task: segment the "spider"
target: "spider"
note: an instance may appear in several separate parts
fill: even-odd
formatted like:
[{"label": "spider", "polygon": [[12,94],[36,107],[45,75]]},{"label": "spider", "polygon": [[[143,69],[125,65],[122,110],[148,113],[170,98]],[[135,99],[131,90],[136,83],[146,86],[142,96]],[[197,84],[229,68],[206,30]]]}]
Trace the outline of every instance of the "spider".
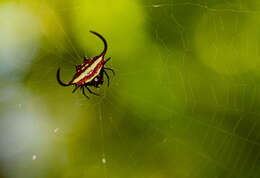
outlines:
[{"label": "spider", "polygon": [[96,93],[91,90],[90,90],[89,86],[93,86],[99,89],[99,85],[102,85],[104,81],[103,80],[103,75],[105,74],[106,78],[107,76],[108,82],[107,84],[109,88],[109,80],[110,80],[109,76],[106,71],[106,70],[110,70],[114,74],[115,74],[114,70],[110,68],[103,66],[110,60],[110,56],[108,59],[104,59],[107,49],[107,43],[105,39],[99,34],[97,32],[91,31],[90,32],[98,37],[102,40],[104,44],[104,48],[103,52],[99,55],[89,59],[85,57],[84,58],[83,63],[75,66],[76,68],[76,73],[70,82],[66,83],[63,83],[60,79],[60,68],[58,68],[57,73],[57,80],[59,84],[63,86],[67,86],[74,85],[75,87],[72,92],[73,94],[78,88],[82,89],[82,94],[88,98],[89,98],[86,94],[84,88],[84,87],[92,94],[99,96],[100,95]]}]

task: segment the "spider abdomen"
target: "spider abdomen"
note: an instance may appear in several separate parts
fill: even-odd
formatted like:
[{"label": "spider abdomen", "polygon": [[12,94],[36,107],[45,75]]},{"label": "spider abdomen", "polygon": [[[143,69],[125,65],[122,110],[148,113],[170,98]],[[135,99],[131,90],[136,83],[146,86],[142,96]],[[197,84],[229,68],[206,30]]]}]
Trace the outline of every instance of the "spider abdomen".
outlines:
[{"label": "spider abdomen", "polygon": [[99,75],[101,70],[104,65],[105,61],[106,62],[105,60],[101,60],[97,65],[93,66],[92,70],[85,72],[86,70],[81,73],[83,74],[80,74],[78,78],[75,78],[73,83],[77,84],[78,85],[83,85],[90,82],[98,75]]}]

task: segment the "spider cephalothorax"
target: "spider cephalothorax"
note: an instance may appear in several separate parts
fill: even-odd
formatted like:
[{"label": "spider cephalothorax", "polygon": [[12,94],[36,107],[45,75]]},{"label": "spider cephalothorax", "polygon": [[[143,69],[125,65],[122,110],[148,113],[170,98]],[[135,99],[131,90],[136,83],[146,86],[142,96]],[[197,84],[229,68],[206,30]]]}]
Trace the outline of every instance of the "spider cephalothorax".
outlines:
[{"label": "spider cephalothorax", "polygon": [[88,98],[89,97],[85,94],[84,87],[88,90],[91,94],[98,95],[90,90],[88,86],[93,86],[97,88],[98,88],[100,87],[98,86],[103,84],[103,75],[104,73],[108,80],[108,87],[109,85],[109,77],[106,71],[104,70],[109,70],[113,72],[114,75],[114,73],[113,69],[104,67],[104,65],[110,60],[110,56],[108,59],[104,59],[105,54],[107,50],[107,44],[105,39],[99,34],[93,31],[89,31],[92,33],[97,36],[103,41],[104,45],[104,49],[102,53],[101,54],[90,59],[87,59],[85,56],[82,64],[76,65],[76,73],[71,81],[67,83],[63,83],[60,79],[60,67],[57,71],[57,79],[60,85],[65,86],[75,85],[75,89],[72,91],[73,93],[79,88],[81,88],[84,95]]}]

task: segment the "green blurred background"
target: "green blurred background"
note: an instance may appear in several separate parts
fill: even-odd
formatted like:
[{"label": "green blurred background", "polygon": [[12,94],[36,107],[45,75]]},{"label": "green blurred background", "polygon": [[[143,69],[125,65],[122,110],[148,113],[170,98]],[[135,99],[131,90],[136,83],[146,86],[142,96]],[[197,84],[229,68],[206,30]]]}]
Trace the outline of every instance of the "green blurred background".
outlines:
[{"label": "green blurred background", "polygon": [[[260,178],[260,92],[259,88],[260,74],[260,4],[258,0],[94,0],[54,1],[46,0],[0,1],[0,159],[0,178],[85,178],[89,177],[122,178],[232,178]],[[83,56],[92,57],[98,55],[103,50],[103,43],[88,31],[95,31],[103,35],[108,40],[108,51],[106,57],[112,57],[107,65],[116,71],[115,77],[110,73],[111,81],[109,89],[105,83],[100,89],[94,89],[101,97],[91,95],[89,100],[84,97],[80,91],[72,94],[73,87],[61,87],[56,80],[56,71],[61,66],[61,77],[63,81],[69,81],[75,73],[75,64],[81,64]]]}]

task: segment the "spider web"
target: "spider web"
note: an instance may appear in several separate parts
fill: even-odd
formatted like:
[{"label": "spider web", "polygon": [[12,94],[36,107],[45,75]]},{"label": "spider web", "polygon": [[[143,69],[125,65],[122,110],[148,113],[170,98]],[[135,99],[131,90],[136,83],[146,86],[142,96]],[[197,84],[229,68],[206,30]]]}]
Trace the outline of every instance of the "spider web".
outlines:
[{"label": "spider web", "polygon": [[[38,20],[39,37],[34,41],[37,45],[30,61],[25,61],[26,65],[16,65],[14,74],[1,73],[2,83],[7,82],[8,86],[2,86],[1,106],[2,106],[0,159],[1,163],[0,175],[4,177],[95,177],[249,177],[260,177],[260,172],[259,91],[258,93],[259,69],[259,3],[255,0],[246,1],[240,0],[229,1],[199,0],[120,1],[112,1],[108,3],[103,1],[85,2],[77,0],[72,2],[58,2],[40,1],[11,4],[14,8],[23,9]],[[61,79],[68,82],[75,71],[75,64],[80,64],[84,56],[92,57],[102,52],[102,43],[87,31],[94,30],[104,35],[108,42],[108,50],[107,57],[112,57],[107,65],[115,70],[115,76],[110,73],[110,88],[106,83],[99,89],[92,89],[101,94],[100,98],[90,94],[90,100],[86,99],[79,90],[71,95],[72,87],[62,87],[58,85],[55,77],[57,68],[61,67]],[[29,54],[23,53],[18,59],[25,59]],[[4,78],[11,75],[10,81]]]}]

